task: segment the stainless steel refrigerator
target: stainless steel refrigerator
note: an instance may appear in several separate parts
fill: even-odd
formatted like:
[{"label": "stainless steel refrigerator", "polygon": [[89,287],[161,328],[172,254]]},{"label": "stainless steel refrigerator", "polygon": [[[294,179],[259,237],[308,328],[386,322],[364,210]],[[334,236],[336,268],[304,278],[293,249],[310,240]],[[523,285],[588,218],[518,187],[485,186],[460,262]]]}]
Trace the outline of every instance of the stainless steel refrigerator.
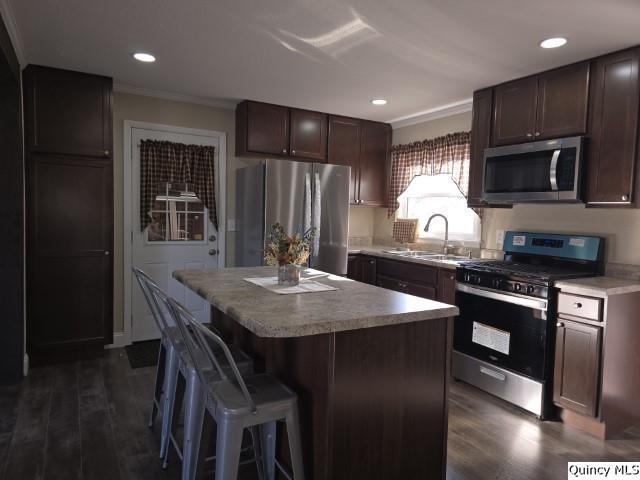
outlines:
[{"label": "stainless steel refrigerator", "polygon": [[309,264],[314,268],[338,275],[347,275],[347,249],[349,206],[350,167],[334,165],[267,159],[262,165],[238,169],[236,175],[236,225],[235,266],[258,266],[264,264],[263,254],[266,235],[274,223],[279,222],[289,234],[297,232],[302,233],[312,226],[318,229]]}]

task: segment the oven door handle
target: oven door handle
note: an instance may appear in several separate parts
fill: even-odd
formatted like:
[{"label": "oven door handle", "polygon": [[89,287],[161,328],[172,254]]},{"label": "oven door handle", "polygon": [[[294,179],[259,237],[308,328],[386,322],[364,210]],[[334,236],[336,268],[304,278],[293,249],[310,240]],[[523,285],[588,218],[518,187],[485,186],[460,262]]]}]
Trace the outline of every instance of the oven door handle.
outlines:
[{"label": "oven door handle", "polygon": [[508,294],[493,290],[469,286],[469,285],[457,283],[456,290],[462,292],[487,298],[495,300],[518,305],[542,311],[547,311],[547,302],[543,300],[535,299],[517,295]]},{"label": "oven door handle", "polygon": [[557,178],[557,167],[559,156],[562,150],[559,149],[554,150],[550,164],[550,182],[552,191],[558,191]]}]

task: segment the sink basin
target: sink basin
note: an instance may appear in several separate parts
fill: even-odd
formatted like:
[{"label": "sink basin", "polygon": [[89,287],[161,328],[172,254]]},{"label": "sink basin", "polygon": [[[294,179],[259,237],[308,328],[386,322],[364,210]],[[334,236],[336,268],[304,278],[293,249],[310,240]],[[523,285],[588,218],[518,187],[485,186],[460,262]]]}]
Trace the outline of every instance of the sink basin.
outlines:
[{"label": "sink basin", "polygon": [[420,257],[430,255],[431,253],[427,251],[398,251],[388,250],[390,251],[386,251],[386,253],[390,253],[395,255],[407,257]]},{"label": "sink basin", "polygon": [[443,254],[438,254],[427,251],[399,251],[389,250],[385,252],[388,253],[403,257],[404,257],[433,260],[454,261],[469,260],[469,257],[450,254],[445,255]]}]

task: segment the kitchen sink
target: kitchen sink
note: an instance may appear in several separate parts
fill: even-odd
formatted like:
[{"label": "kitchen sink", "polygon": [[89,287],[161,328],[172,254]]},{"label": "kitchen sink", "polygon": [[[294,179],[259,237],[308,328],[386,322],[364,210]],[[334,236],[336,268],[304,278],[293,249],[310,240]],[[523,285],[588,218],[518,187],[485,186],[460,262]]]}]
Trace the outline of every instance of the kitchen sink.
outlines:
[{"label": "kitchen sink", "polygon": [[432,260],[441,261],[454,261],[469,260],[469,257],[465,256],[456,255],[450,254],[439,254],[427,251],[402,251],[388,250],[384,252],[403,257]]}]

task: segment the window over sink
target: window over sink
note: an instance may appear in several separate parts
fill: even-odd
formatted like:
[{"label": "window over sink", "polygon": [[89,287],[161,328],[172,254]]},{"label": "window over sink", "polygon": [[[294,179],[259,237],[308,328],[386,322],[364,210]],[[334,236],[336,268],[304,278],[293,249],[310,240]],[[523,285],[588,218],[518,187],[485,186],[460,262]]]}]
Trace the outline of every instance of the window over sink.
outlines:
[{"label": "window over sink", "polygon": [[440,240],[444,238],[445,224],[441,219],[434,219],[428,232],[424,232],[424,228],[429,217],[436,213],[444,214],[449,222],[449,240],[473,243],[479,245],[481,238],[481,219],[473,209],[468,208],[466,199],[450,176],[446,173],[438,175],[423,175],[414,177],[408,188],[402,193],[398,199],[400,206],[396,214],[398,218],[414,218],[419,219],[419,238],[426,240],[433,239]]}]

